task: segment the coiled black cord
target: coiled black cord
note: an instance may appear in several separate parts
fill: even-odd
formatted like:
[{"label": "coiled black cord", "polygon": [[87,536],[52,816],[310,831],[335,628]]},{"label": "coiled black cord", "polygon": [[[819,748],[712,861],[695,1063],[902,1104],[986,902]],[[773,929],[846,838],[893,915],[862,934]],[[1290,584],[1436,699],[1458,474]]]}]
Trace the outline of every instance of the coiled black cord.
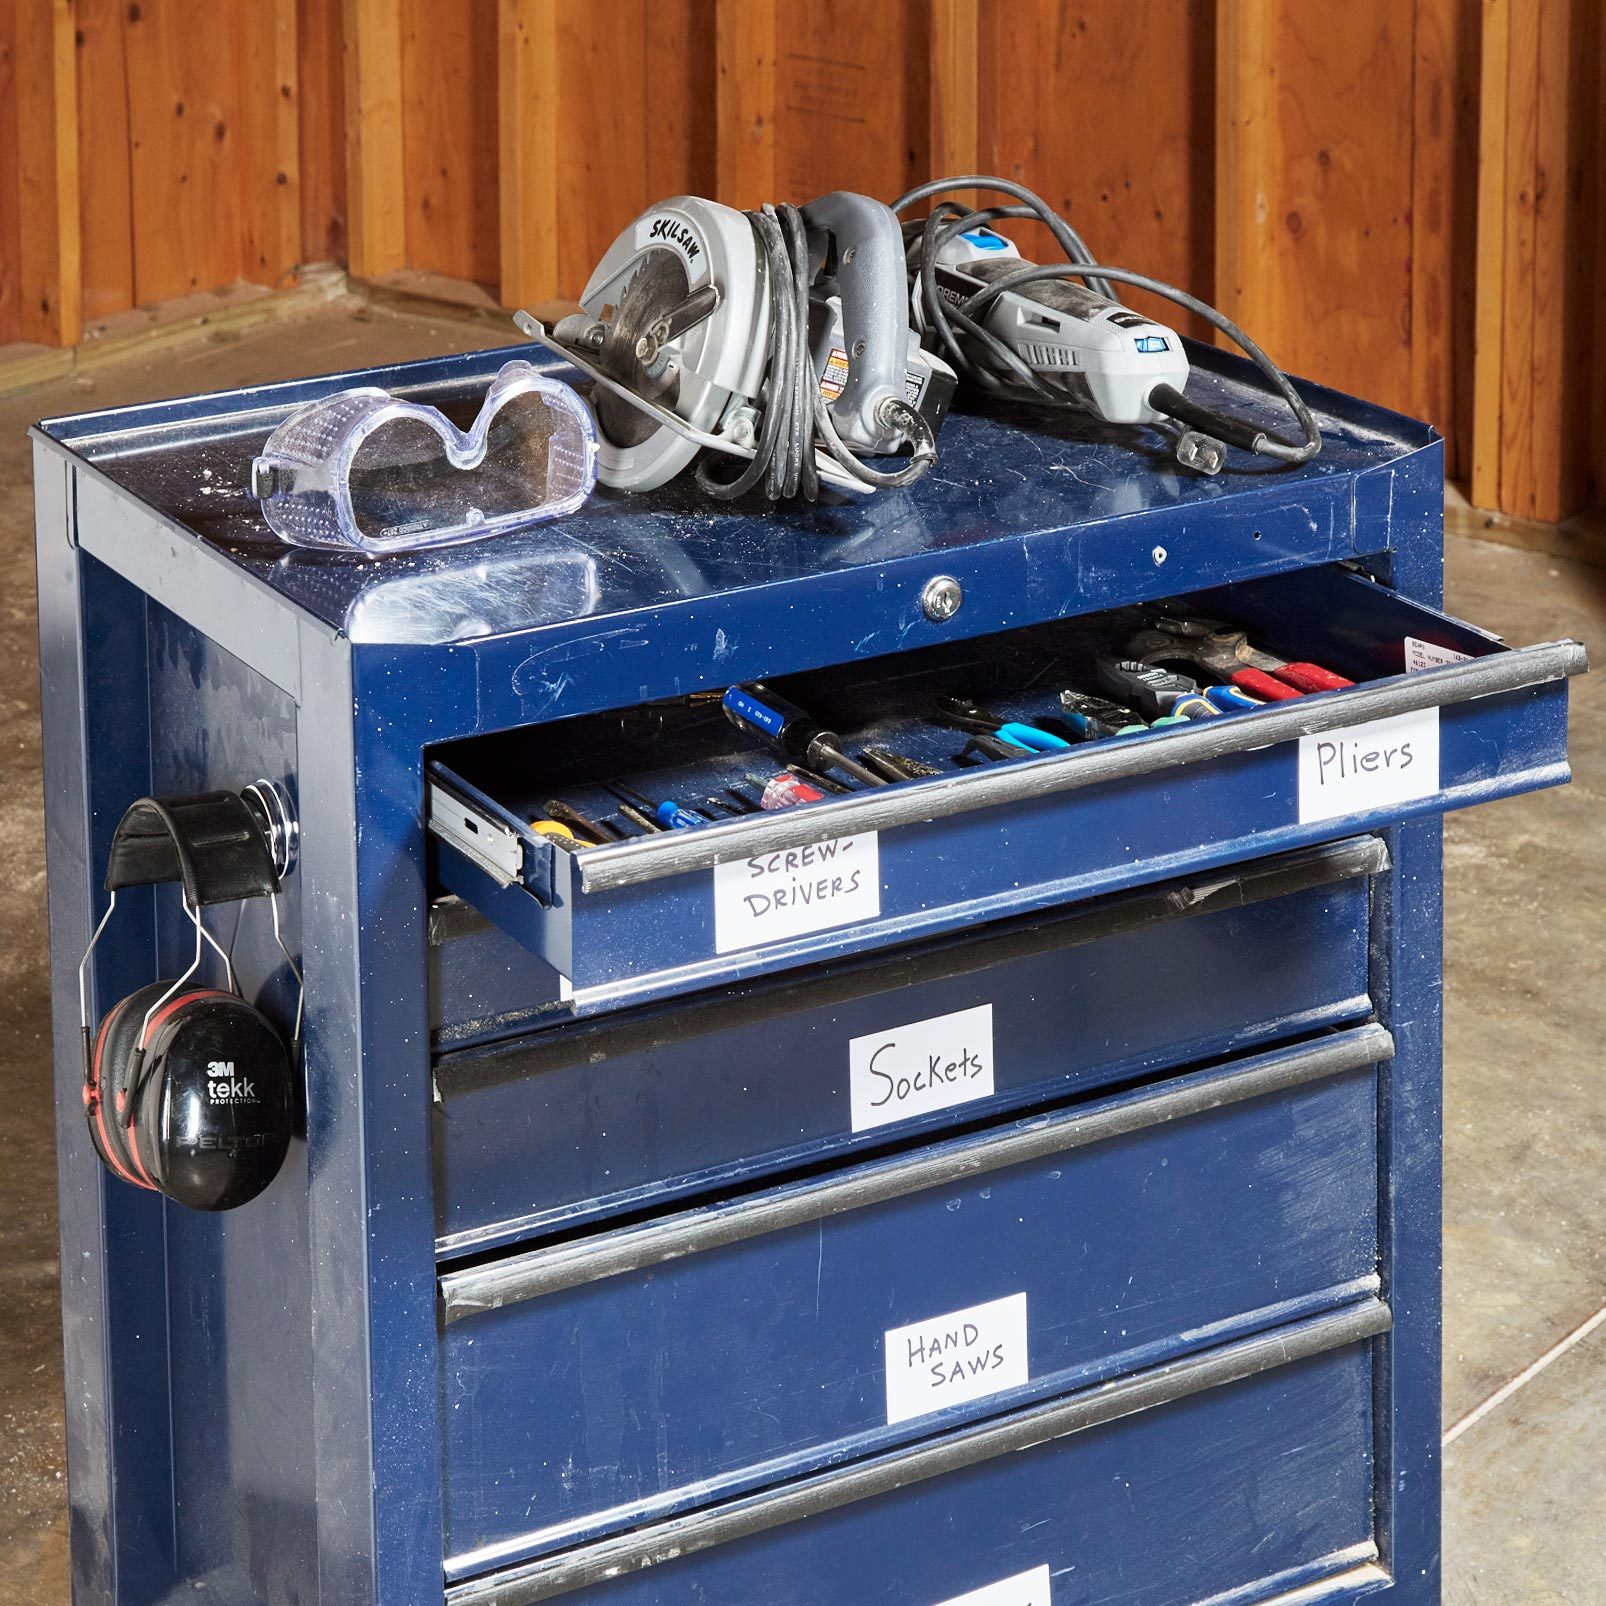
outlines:
[{"label": "coiled black cord", "polygon": [[913,457],[901,470],[873,469],[841,440],[820,388],[809,344],[809,294],[812,280],[805,226],[799,209],[785,204],[747,212],[764,265],[769,314],[766,377],[767,395],[762,397],[762,418],[753,458],[739,475],[729,480],[715,476],[712,454],[704,454],[696,469],[699,486],[718,500],[740,497],[763,481],[764,492],[770,499],[816,498],[820,482],[815,448],[821,448],[854,479],[869,488],[902,487],[920,478],[936,459],[935,439],[927,422],[914,410],[899,402],[897,424],[915,440]]},{"label": "coiled black cord", "polygon": [[[990,392],[1039,404],[1080,409],[1080,404],[1055,388],[979,320],[1000,295],[1039,282],[1061,278],[1081,280],[1098,293],[1118,301],[1112,281],[1147,290],[1199,316],[1228,337],[1253,361],[1294,413],[1303,437],[1297,446],[1182,396],[1169,386],[1157,386],[1148,404],[1191,430],[1198,429],[1290,466],[1312,460],[1321,450],[1321,435],[1312,412],[1291,382],[1247,333],[1216,309],[1180,289],[1134,271],[1097,263],[1080,235],[1046,201],[1020,184],[997,176],[969,175],[932,181],[914,188],[891,204],[894,214],[953,192],[982,190],[1008,196],[1020,204],[973,209],[948,200],[934,207],[921,225],[905,225],[906,233],[920,229],[920,302],[927,328],[934,330],[958,370]],[[951,238],[977,227],[1008,219],[1029,219],[1046,225],[1065,254],[1066,263],[1043,266],[1023,263],[1021,269],[993,280],[957,306],[943,299],[936,280],[937,253]]]}]

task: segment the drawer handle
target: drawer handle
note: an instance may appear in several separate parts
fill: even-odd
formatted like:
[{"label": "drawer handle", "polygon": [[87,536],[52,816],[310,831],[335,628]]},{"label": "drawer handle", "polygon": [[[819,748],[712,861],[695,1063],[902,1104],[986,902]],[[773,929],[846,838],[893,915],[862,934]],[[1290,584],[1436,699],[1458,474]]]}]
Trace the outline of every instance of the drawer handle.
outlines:
[{"label": "drawer handle", "polygon": [[1249,717],[1200,721],[1152,739],[1105,742],[1068,753],[922,782],[908,788],[879,789],[834,799],[828,809],[786,811],[609,847],[597,847],[575,856],[580,885],[584,893],[605,892],[820,840],[823,831],[838,837],[925,822],[977,809],[1007,805],[1261,748],[1307,735],[1555,681],[1587,671],[1586,649],[1575,641],[1564,641],[1499,653],[1427,671],[1394,677],[1331,696],[1300,699],[1260,709]]},{"label": "drawer handle", "polygon": [[[1383,1334],[1391,1328],[1391,1312],[1380,1299],[1369,1298],[1350,1307],[1130,1375],[998,1419],[963,1428],[852,1467],[672,1519],[590,1545],[448,1587],[445,1606],[531,1606],[569,1592],[775,1528],[1061,1438]],[[491,1555],[453,1557],[454,1568],[493,1565]]]},{"label": "drawer handle", "polygon": [[1393,1039],[1381,1025],[1369,1024],[1292,1048],[1255,1056],[1218,1071],[1195,1072],[1138,1093],[1121,1095],[1044,1118],[1034,1118],[806,1183],[786,1185],[741,1201],[704,1206],[641,1225],[603,1232],[577,1242],[545,1247],[441,1276],[442,1319],[447,1325],[471,1316],[932,1189],[1372,1065],[1393,1056]]}]

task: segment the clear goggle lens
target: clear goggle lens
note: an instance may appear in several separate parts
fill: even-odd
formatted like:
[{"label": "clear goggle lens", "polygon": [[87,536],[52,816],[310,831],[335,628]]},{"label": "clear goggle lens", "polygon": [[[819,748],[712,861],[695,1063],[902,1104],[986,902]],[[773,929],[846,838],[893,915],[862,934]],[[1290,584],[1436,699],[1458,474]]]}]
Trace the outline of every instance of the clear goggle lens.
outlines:
[{"label": "clear goggle lens", "polygon": [[302,408],[281,423],[256,461],[253,480],[270,527],[291,544],[379,553],[427,548],[480,537],[562,516],[583,504],[596,482],[596,436],[589,410],[576,392],[518,360],[500,370],[469,430],[459,430],[439,408],[403,401],[378,390],[348,391]]}]

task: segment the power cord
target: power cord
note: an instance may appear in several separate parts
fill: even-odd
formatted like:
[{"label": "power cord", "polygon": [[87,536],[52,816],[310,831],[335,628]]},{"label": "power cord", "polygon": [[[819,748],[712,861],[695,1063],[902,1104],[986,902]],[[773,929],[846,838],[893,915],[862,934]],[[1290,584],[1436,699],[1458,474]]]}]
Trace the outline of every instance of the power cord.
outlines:
[{"label": "power cord", "polygon": [[[1081,280],[1097,293],[1119,301],[1114,282],[1151,292],[1199,316],[1230,339],[1251,359],[1293,412],[1303,439],[1296,445],[1182,395],[1170,385],[1157,385],[1147,398],[1150,407],[1184,426],[1177,443],[1177,457],[1187,466],[1214,474],[1225,459],[1222,441],[1293,466],[1308,462],[1320,453],[1322,438],[1312,412],[1291,382],[1247,333],[1221,312],[1188,293],[1140,272],[1097,263],[1080,235],[1047,202],[1022,185],[998,176],[970,175],[932,181],[912,189],[892,204],[893,213],[959,191],[985,191],[1009,196],[1019,204],[972,209],[944,200],[920,223],[905,223],[906,239],[918,233],[920,241],[920,303],[926,327],[935,330],[956,368],[990,392],[1018,400],[1081,410],[1078,402],[1056,389],[979,320],[1000,295],[1040,282],[1059,279]],[[937,253],[953,237],[998,220],[1029,219],[1045,225],[1066,255],[1065,264],[1023,264],[1020,270],[994,278],[957,306],[943,298],[936,279]]]},{"label": "power cord", "polygon": [[706,454],[697,466],[697,480],[704,492],[720,500],[740,497],[763,481],[765,494],[776,501],[800,495],[814,501],[820,485],[815,450],[821,448],[851,476],[870,488],[903,487],[919,479],[936,461],[936,446],[932,430],[920,413],[900,402],[890,404],[886,422],[914,440],[913,458],[900,470],[876,470],[843,443],[820,389],[809,345],[810,261],[805,229],[799,208],[784,204],[747,212],[765,265],[769,311],[767,392],[754,456],[740,475],[728,480],[717,477]]}]

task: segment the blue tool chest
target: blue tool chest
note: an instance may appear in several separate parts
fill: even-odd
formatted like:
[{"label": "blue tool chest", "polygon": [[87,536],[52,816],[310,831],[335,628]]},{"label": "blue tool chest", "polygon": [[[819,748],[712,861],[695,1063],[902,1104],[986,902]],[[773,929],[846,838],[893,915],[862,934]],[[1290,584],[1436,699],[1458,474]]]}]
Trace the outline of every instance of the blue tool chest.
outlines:
[{"label": "blue tool chest", "polygon": [[[911,489],[786,509],[709,504],[688,481],[638,498],[603,492],[565,521],[473,545],[377,562],[279,547],[249,494],[250,459],[290,408],[353,382],[342,376],[46,422],[35,441],[74,1591],[79,1606],[527,1606],[1215,1606],[1438,1599],[1440,814],[1566,780],[1567,679],[1586,667],[1576,642],[1513,646],[1440,612],[1442,449],[1429,428],[1314,390],[1326,448],[1303,469],[1185,478],[1134,440],[1011,409],[952,414],[937,468]],[[288,1162],[263,1195],[223,1215],[189,1211],[104,1172],[84,1125],[77,965],[101,916],[111,835],[130,802],[262,783],[287,807],[283,932],[306,977],[304,1093]],[[1163,600],[1169,613],[1229,620],[1270,653],[1321,664],[1354,685],[1170,728],[988,759],[929,714],[944,695],[1053,731],[1061,688],[1095,690],[1094,663]],[[714,810],[703,827],[564,841],[537,827],[555,798],[592,820],[619,808],[612,785],[697,806],[778,769],[720,710],[726,687],[772,683],[846,737],[911,759],[911,778],[763,813]],[[87,971],[90,1013],[182,966],[195,933],[173,886],[126,891]],[[265,918],[211,918],[248,998],[286,1022],[296,993]],[[361,376],[429,403],[478,394],[509,353],[493,351]],[[1196,353],[1240,412],[1262,407],[1232,358]],[[940,579],[958,611],[922,606]]]}]

